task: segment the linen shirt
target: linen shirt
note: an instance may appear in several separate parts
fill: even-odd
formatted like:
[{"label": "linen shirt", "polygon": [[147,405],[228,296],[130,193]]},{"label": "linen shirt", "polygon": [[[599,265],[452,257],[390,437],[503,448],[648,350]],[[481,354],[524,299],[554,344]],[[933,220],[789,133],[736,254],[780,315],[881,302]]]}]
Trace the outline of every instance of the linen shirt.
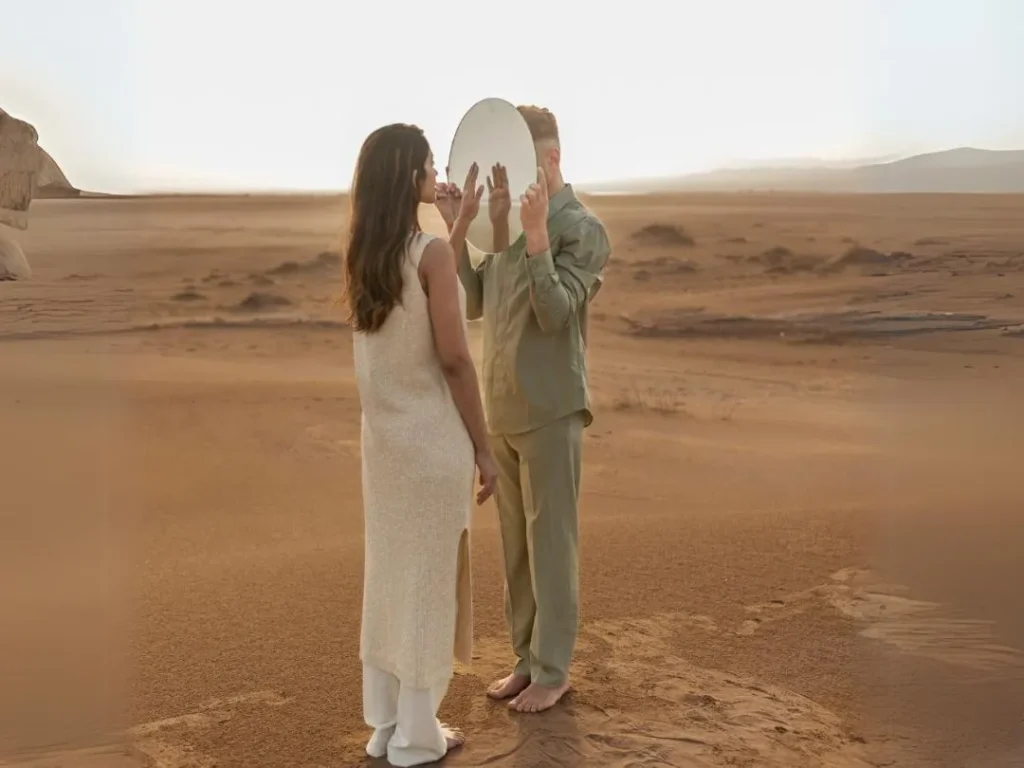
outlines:
[{"label": "linen shirt", "polygon": [[593,420],[587,383],[586,342],[587,306],[602,285],[602,272],[612,249],[603,223],[579,201],[570,185],[566,185],[549,200],[548,224],[550,249],[527,257],[525,234],[502,253],[487,254],[475,269],[470,262],[467,248],[459,256],[459,276],[466,293],[467,319],[483,319],[483,389],[488,428],[491,434],[517,434],[530,431],[582,410],[586,426]]}]

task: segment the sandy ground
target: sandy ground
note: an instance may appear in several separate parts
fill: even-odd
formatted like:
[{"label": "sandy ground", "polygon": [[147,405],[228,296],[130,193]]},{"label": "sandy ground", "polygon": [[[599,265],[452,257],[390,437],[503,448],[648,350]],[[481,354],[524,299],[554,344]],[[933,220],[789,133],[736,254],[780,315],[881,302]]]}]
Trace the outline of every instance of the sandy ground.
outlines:
[{"label": "sandy ground", "polygon": [[[591,369],[597,420],[586,436],[582,529],[583,622],[573,692],[563,707],[542,716],[512,716],[483,697],[486,684],[511,664],[501,610],[500,551],[493,507],[479,509],[473,533],[478,644],[476,665],[454,679],[442,716],[469,731],[469,745],[446,762],[452,766],[588,767],[721,766],[910,766],[982,768],[1024,765],[1024,533],[1020,457],[1024,448],[1024,197],[841,197],[768,194],[594,198],[616,247],[592,321]],[[362,563],[357,398],[352,377],[350,338],[334,305],[342,202],[327,198],[166,199],[40,201],[25,242],[37,279],[0,285],[0,764],[39,768],[364,766],[357,645]]]}]

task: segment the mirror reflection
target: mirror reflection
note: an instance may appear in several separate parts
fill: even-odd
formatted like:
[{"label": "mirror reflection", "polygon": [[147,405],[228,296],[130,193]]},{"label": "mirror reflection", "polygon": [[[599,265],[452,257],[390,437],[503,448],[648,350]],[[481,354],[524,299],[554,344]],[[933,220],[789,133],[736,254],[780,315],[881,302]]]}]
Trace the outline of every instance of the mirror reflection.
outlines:
[{"label": "mirror reflection", "polygon": [[519,197],[536,178],[536,155],[533,141],[526,121],[512,103],[498,98],[488,98],[477,103],[466,113],[459,125],[450,149],[448,168],[448,181],[462,187],[474,162],[478,164],[480,181],[486,185],[481,203],[480,213],[469,228],[467,242],[476,250],[483,253],[502,251],[517,239],[522,231],[519,219]]}]

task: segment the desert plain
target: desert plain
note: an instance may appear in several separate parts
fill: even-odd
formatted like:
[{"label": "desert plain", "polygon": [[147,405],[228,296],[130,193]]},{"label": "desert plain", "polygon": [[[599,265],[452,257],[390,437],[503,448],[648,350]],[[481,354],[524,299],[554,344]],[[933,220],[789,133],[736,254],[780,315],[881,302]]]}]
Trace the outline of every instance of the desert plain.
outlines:
[{"label": "desert plain", "polygon": [[[664,766],[1007,768],[1024,765],[1024,395],[1024,196],[725,194],[599,195],[588,200],[609,228],[615,249],[591,316],[589,366],[596,420],[586,434],[582,502],[582,624],[571,695],[557,709],[540,716],[515,716],[483,695],[489,681],[509,668],[495,509],[479,508],[472,534],[477,642],[475,665],[457,672],[441,718],[466,730],[469,743],[445,761],[450,766],[641,768]],[[0,285],[0,765],[40,768],[333,768],[376,765],[364,757],[358,641],[362,568],[358,400],[340,297],[339,247],[346,201],[328,196],[165,197],[37,200],[22,239],[35,279]]]}]

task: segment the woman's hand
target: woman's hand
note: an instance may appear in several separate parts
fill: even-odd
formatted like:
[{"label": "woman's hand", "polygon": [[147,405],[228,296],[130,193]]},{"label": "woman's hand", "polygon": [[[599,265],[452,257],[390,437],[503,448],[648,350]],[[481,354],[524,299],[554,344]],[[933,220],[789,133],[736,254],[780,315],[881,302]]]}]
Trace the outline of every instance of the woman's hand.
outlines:
[{"label": "woman's hand", "polygon": [[458,186],[450,183],[438,183],[435,187],[435,205],[450,233],[460,212],[462,195]]},{"label": "woman's hand", "polygon": [[497,465],[492,453],[489,449],[476,451],[475,463],[479,473],[480,489],[477,494],[477,504],[481,505],[495,493],[498,475]]}]

